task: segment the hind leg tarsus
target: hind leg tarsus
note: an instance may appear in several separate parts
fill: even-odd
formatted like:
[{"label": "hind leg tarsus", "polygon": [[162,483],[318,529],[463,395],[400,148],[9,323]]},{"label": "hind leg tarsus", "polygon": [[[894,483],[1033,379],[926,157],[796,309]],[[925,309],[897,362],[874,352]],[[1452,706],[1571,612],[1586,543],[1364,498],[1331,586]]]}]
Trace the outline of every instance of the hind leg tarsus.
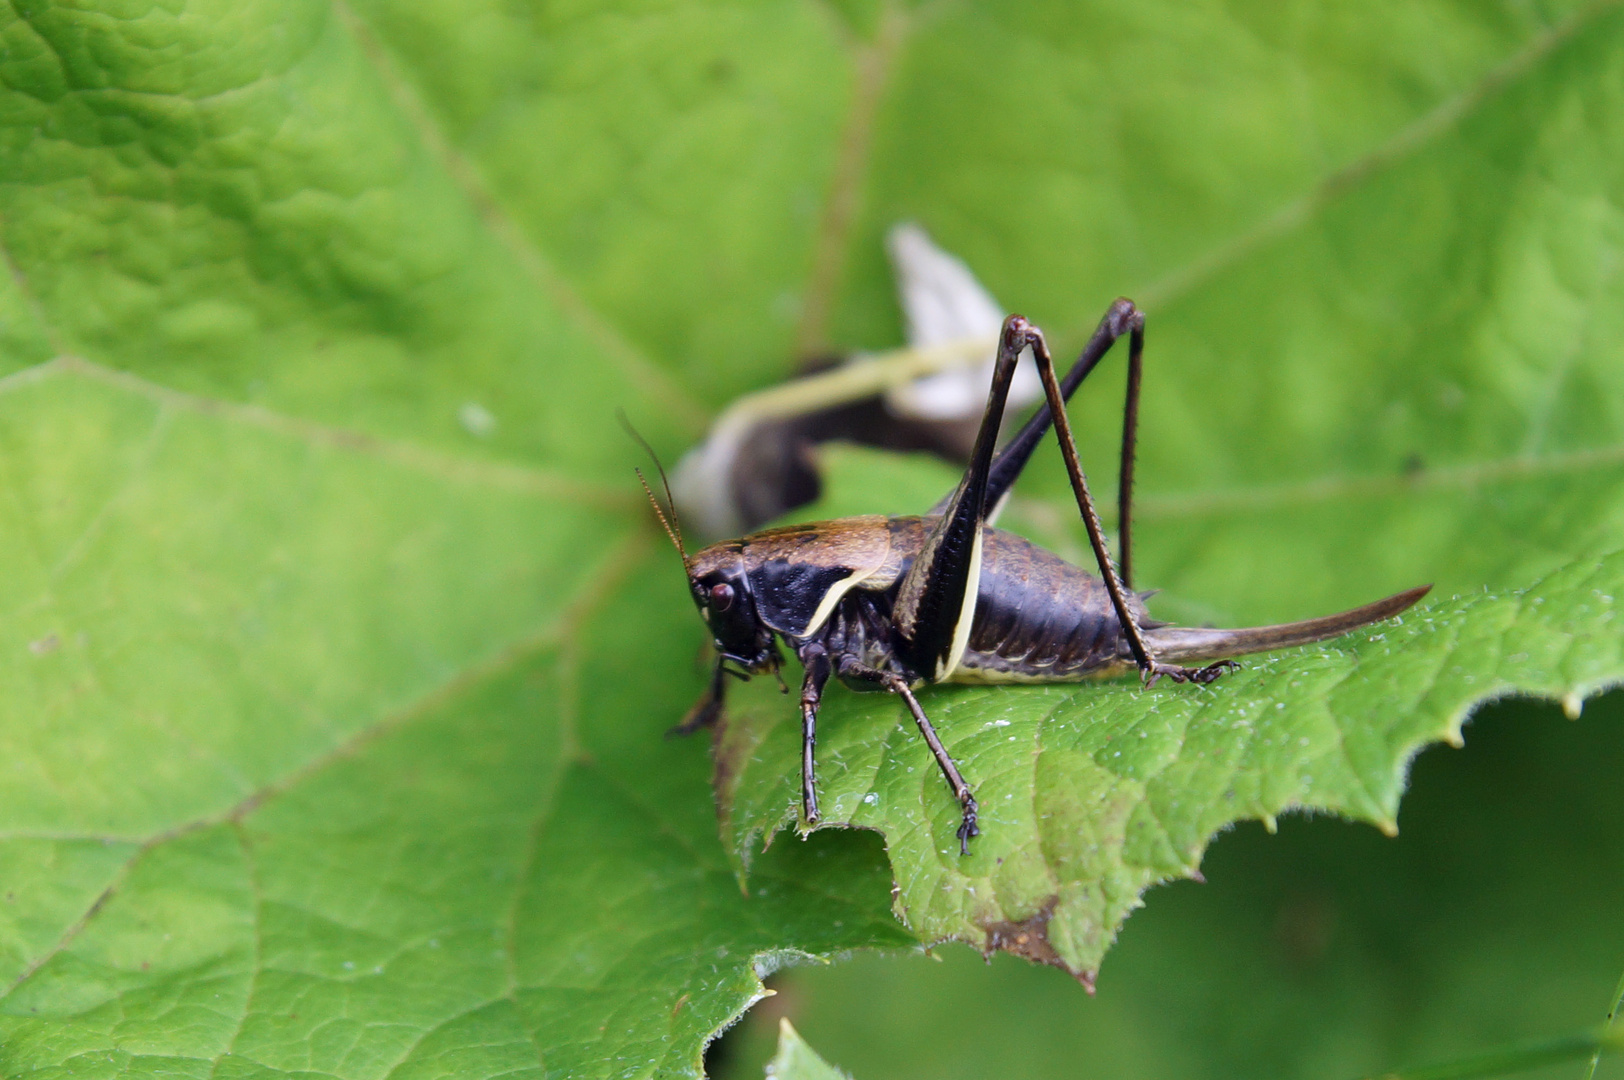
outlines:
[{"label": "hind leg tarsus", "polygon": [[1192,668],[1163,663],[1152,659],[1147,667],[1141,670],[1142,682],[1147,689],[1153,687],[1160,678],[1165,677],[1177,683],[1194,683],[1200,685],[1210,684],[1229,671],[1239,669],[1240,664],[1232,660],[1223,660],[1198,668]]}]

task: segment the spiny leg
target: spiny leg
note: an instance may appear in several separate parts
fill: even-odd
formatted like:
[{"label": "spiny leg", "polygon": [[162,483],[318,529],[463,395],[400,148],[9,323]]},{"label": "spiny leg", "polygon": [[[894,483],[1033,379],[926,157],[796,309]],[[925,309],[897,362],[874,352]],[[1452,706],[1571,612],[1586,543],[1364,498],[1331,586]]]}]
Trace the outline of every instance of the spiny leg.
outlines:
[{"label": "spiny leg", "polygon": [[[1144,337],[1144,316],[1129,299],[1120,298],[1112,304],[1060,384],[1063,399],[1067,401],[1120,337],[1128,335],[1130,339],[1118,488],[1120,575],[1125,588],[1132,590],[1132,548],[1131,543],[1132,497]],[[1011,440],[999,450],[990,467],[986,497],[989,524],[1052,422],[1052,410],[1046,401]],[[946,500],[934,512],[945,508]]]},{"label": "spiny leg", "polygon": [[1046,392],[1067,473],[1099,567],[1131,653],[1147,686],[1164,676],[1179,682],[1190,681],[1207,684],[1235,665],[1228,660],[1196,669],[1161,663],[1150,652],[1126,599],[1126,589],[1111,560],[1100,521],[1087,488],[1086,478],[1080,465],[1062,394],[1042,332],[1021,317],[1012,315],[1006,322],[1006,338],[1014,330],[1032,348]]},{"label": "spiny leg", "polygon": [[[967,617],[966,590],[975,588],[966,571],[975,564],[980,530],[987,524],[1023,470],[1052,421],[1054,408],[1046,402],[1004,447],[993,452],[1007,401],[1008,388],[1021,352],[1028,344],[1025,319],[1007,319],[1000,339],[988,401],[969,466],[960,484],[929,512],[940,518],[900,588],[894,618],[900,634],[899,656],[910,671],[929,680],[943,678],[958,625]],[[1061,384],[1061,398],[1066,401],[1122,335],[1130,335],[1129,395],[1124,422],[1123,491],[1132,490],[1132,447],[1136,432],[1140,359],[1143,343],[1143,317],[1130,300],[1120,299],[1112,304]]]},{"label": "spiny leg", "polygon": [[961,823],[956,833],[961,843],[961,855],[968,855],[968,838],[979,835],[977,820],[978,806],[969,786],[960,773],[955,763],[942,744],[931,723],[905,680],[898,675],[887,673],[881,681],[885,687],[903,698],[961,808]]},{"label": "spiny leg", "polygon": [[[1140,330],[1135,339],[1142,348],[1142,316],[1133,303],[1125,298],[1120,298],[1111,305],[1070,369],[1061,381],[1062,396],[1067,402],[1078,387],[1101,361],[1119,338]],[[990,511],[1008,494],[1052,423],[1052,411],[1046,401],[1018,432],[999,450],[990,467],[986,499]],[[1135,395],[1130,405],[1133,410],[1133,426],[1136,426],[1137,400],[1135,383],[1130,383],[1130,393]],[[1134,379],[1132,361],[1138,352],[1130,351],[1130,379]],[[939,506],[933,513],[942,512]]]},{"label": "spiny leg", "polygon": [[802,720],[803,753],[802,762],[802,793],[803,815],[808,827],[816,825],[821,816],[817,802],[815,768],[816,720],[822,692],[831,672],[831,665],[828,655],[821,645],[813,644],[805,647],[799,653],[804,669],[804,675],[800,701]]},{"label": "spiny leg", "polygon": [[968,854],[968,838],[979,835],[977,820],[978,806],[969,786],[960,773],[957,766],[942,744],[934,728],[911,690],[907,679],[896,673],[871,667],[850,654],[837,654],[836,670],[843,679],[875,683],[902,697],[961,807],[961,824],[957,833],[961,843],[961,854]]},{"label": "spiny leg", "polygon": [[1144,343],[1144,317],[1135,308],[1131,322],[1126,397],[1124,408],[1118,491],[1119,549],[1121,580],[1126,589],[1132,590],[1132,553],[1131,542],[1132,498],[1139,404],[1142,375],[1142,355]]}]

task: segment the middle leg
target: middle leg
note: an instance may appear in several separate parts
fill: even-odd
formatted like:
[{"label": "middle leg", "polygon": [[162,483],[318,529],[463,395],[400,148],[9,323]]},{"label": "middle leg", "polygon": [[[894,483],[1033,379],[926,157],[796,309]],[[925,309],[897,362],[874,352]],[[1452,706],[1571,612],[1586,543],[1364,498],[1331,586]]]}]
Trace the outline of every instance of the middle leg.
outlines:
[{"label": "middle leg", "polygon": [[979,835],[978,818],[978,805],[971,790],[912,691],[907,680],[896,673],[872,669],[849,655],[840,659],[839,672],[843,678],[855,678],[877,683],[903,699],[961,809],[961,822],[956,834],[961,844],[961,855],[967,855],[969,838]]},{"label": "middle leg", "polygon": [[968,855],[968,838],[979,835],[977,802],[955,763],[942,744],[934,728],[905,680],[894,674],[889,674],[882,680],[886,688],[902,697],[929,747],[961,808],[961,823],[956,833],[961,845],[961,855]]}]

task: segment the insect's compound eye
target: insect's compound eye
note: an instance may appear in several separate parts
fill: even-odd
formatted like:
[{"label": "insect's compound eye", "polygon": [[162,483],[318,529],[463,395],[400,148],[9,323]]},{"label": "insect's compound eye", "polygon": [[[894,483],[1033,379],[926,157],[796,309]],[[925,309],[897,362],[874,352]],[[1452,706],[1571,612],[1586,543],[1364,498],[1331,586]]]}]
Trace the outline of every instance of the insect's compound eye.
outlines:
[{"label": "insect's compound eye", "polygon": [[710,607],[716,612],[725,612],[731,607],[734,599],[734,589],[726,583],[720,583],[711,587],[709,591]]}]

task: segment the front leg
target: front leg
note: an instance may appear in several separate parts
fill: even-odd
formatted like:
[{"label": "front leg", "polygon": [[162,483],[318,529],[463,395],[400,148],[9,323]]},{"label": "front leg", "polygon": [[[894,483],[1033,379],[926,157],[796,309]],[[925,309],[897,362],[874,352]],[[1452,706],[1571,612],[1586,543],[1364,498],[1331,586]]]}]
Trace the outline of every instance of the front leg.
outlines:
[{"label": "front leg", "polygon": [[701,729],[713,727],[721,717],[724,704],[726,677],[730,672],[726,669],[722,660],[718,657],[709,686],[678,724],[667,730],[667,738],[688,736]]},{"label": "front leg", "polygon": [[817,802],[815,769],[816,719],[822,692],[832,670],[829,657],[823,646],[815,643],[803,647],[798,654],[805,669],[800,699],[802,719],[803,750],[802,771],[802,800],[803,816],[808,828],[817,824],[821,815]]}]

